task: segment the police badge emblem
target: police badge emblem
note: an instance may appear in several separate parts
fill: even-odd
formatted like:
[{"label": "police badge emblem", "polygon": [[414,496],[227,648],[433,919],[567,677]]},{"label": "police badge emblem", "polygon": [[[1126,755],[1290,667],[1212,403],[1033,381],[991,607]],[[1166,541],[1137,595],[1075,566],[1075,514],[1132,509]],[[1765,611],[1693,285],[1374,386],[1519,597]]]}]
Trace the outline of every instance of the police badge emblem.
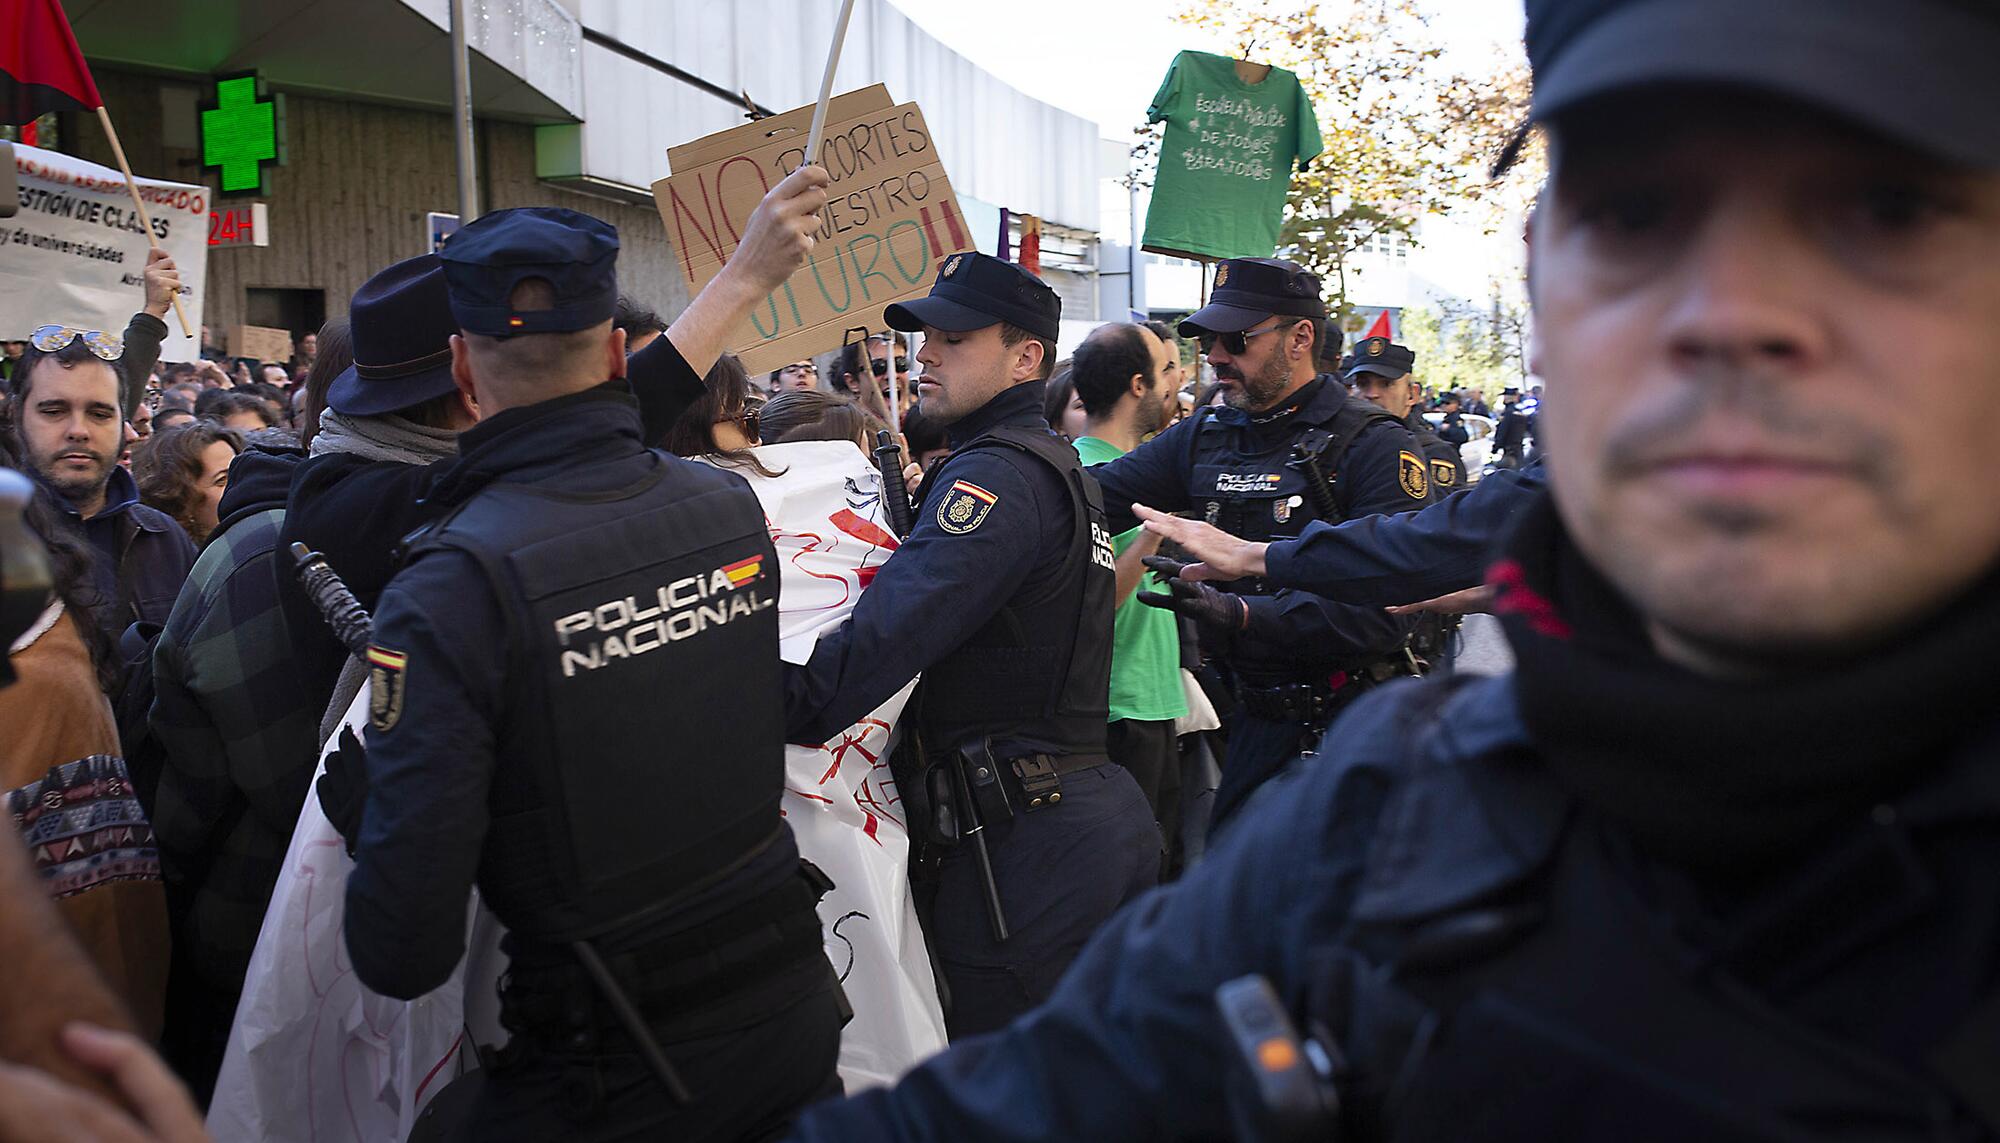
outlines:
[{"label": "police badge emblem", "polygon": [[954,483],[940,500],[936,513],[936,521],[941,529],[955,535],[963,535],[977,529],[984,521],[997,499],[996,495],[976,485],[961,480]]},{"label": "police badge emblem", "polygon": [[963,260],[963,254],[953,256],[947,263],[944,269],[942,276],[948,278],[954,274]]},{"label": "police badge emblem", "polygon": [[1219,289],[1225,285],[1229,275],[1229,266],[1225,263],[1218,266],[1212,288]]},{"label": "police badge emblem", "polygon": [[370,726],[378,732],[387,732],[397,726],[405,704],[405,682],[406,654],[371,644],[365,656],[369,667],[370,695]]},{"label": "police badge emblem", "polygon": [[1399,452],[1398,465],[1399,482],[1403,491],[1413,499],[1424,500],[1428,497],[1429,483],[1424,462],[1412,452],[1405,450]]},{"label": "police badge emblem", "polygon": [[1388,344],[1385,338],[1378,337],[1369,339],[1364,348],[1364,355],[1371,357],[1379,357],[1384,355]]},{"label": "police badge emblem", "polygon": [[1456,472],[1449,460],[1433,459],[1431,463],[1431,478],[1433,483],[1441,488],[1449,488],[1455,485],[1456,479]]}]

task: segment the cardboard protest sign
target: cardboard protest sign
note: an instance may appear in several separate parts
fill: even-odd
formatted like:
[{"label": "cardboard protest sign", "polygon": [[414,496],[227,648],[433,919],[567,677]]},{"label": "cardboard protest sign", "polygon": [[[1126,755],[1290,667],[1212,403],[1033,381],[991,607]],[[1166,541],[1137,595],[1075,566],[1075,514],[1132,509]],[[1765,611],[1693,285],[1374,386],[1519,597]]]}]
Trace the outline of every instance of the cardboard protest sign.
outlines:
[{"label": "cardboard protest sign", "polygon": [[[842,345],[844,331],[857,327],[881,330],[883,307],[927,293],[941,262],[974,246],[920,110],[914,103],[893,105],[885,87],[878,85],[831,99],[819,159],[833,178],[817,244],[809,262],[756,308],[730,345],[753,375]],[[673,174],[653,185],[655,199],[692,294],[707,285],[734,251],[749,217],[768,190],[803,163],[813,107],[809,106],[706,137],[668,152]]]},{"label": "cardboard protest sign", "polygon": [[243,325],[233,326],[228,338],[228,352],[234,356],[254,359],[261,362],[286,363],[293,357],[293,345],[290,333],[283,329]]},{"label": "cardboard protest sign", "polygon": [[[19,210],[0,224],[0,337],[23,338],[36,326],[54,323],[119,333],[143,303],[148,240],[122,175],[116,170],[53,151],[18,144],[14,147]],[[153,232],[178,266],[188,319],[199,326],[205,289],[210,192],[202,186],[141,178],[137,183],[151,217]],[[199,348],[173,322],[160,352],[163,360],[195,360]]]}]

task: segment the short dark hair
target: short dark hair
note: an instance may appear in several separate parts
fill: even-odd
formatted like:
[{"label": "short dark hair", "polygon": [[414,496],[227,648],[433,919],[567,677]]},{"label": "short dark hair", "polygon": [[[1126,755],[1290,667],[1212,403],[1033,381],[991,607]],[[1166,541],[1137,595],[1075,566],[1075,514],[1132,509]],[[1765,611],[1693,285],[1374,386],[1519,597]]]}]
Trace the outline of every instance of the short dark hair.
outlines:
[{"label": "short dark hair", "polygon": [[[191,411],[177,406],[160,408],[154,415],[154,429],[156,435],[180,424],[191,423],[197,419]],[[174,424],[163,423],[171,419],[178,420],[179,417],[187,419]]]},{"label": "short dark hair", "polygon": [[760,440],[771,444],[815,440],[854,440],[866,452],[872,452],[875,432],[888,427],[876,417],[849,399],[812,390],[799,390],[778,394],[765,403],[760,414]]},{"label": "short dark hair", "polygon": [[196,401],[194,411],[197,417],[224,421],[230,416],[244,412],[254,412],[263,418],[267,427],[276,423],[270,408],[263,399],[244,389],[214,389],[205,391]]},{"label": "short dark hair", "polygon": [[1043,350],[1043,359],[1039,379],[1046,380],[1052,376],[1057,357],[1057,346],[1052,340],[1035,335],[1025,329],[1010,323],[1003,322],[999,324],[1002,344],[1010,348],[1018,345],[1023,341],[1031,338],[1040,344]]},{"label": "short dark hair", "polygon": [[[857,378],[873,376],[873,367],[867,355],[866,340],[846,344],[840,352],[839,369],[842,376],[852,375]],[[891,357],[895,348],[908,349],[908,337],[900,331],[893,334]]]},{"label": "short dark hair", "polygon": [[1071,382],[1087,413],[1095,418],[1110,411],[1129,390],[1131,379],[1136,375],[1157,382],[1151,349],[1139,325],[1118,323],[1099,328],[1088,336],[1071,357]]},{"label": "short dark hair", "polygon": [[93,354],[82,339],[78,338],[53,353],[40,350],[30,342],[11,375],[12,395],[17,405],[25,406],[31,391],[33,375],[43,361],[52,359],[67,369],[86,362],[96,362],[110,369],[114,376],[118,395],[116,399],[121,417],[130,411],[125,408],[126,394],[126,371],[122,359],[107,361]]},{"label": "short dark hair", "polygon": [[645,333],[665,334],[666,324],[655,311],[634,299],[621,295],[616,301],[612,322],[614,329],[623,330],[629,339]]}]

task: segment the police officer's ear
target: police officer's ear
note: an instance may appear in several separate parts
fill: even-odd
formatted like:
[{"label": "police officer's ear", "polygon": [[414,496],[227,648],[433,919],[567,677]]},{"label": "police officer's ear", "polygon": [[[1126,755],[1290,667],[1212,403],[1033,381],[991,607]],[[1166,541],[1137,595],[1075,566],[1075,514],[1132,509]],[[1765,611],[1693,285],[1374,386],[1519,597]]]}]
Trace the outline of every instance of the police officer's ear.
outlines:
[{"label": "police officer's ear", "polygon": [[1296,361],[1303,357],[1310,360],[1316,355],[1315,340],[1317,332],[1314,321],[1306,319],[1298,319],[1291,322],[1284,337],[1286,361]]},{"label": "police officer's ear", "polygon": [[472,408],[477,409],[478,397],[470,361],[471,355],[469,344],[462,334],[453,334],[450,339],[451,357],[451,374],[459,394]]},{"label": "police officer's ear", "polygon": [[628,358],[626,348],[628,341],[627,330],[614,326],[610,332],[607,349],[609,359],[606,364],[608,379],[620,379],[626,377]]},{"label": "police officer's ear", "polygon": [[1016,355],[1011,370],[1011,381],[1017,383],[1045,377],[1045,345],[1038,337],[1024,337],[1017,345],[1011,347]]}]

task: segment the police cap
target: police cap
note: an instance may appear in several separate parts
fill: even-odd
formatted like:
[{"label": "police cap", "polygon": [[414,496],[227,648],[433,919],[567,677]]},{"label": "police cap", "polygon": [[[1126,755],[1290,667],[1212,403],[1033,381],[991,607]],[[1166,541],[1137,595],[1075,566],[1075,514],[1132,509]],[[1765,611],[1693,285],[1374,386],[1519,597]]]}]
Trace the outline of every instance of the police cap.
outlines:
[{"label": "police cap", "polygon": [[1006,322],[1048,341],[1059,341],[1061,302],[1053,289],[1021,267],[978,252],[968,252],[947,257],[929,295],[885,308],[885,319],[892,328],[908,332],[919,331],[925,326],[952,332],[967,332]]},{"label": "police cap", "polygon": [[[451,236],[441,253],[453,314],[464,332],[500,337],[522,334],[574,332],[610,321],[617,301],[616,260],[620,242],[615,228],[591,216],[563,208],[527,207],[487,213]],[[554,302],[550,308],[516,312],[508,302],[516,287],[529,279],[543,279],[554,291]]]},{"label": "police cap", "polygon": [[1670,0],[1526,0],[1525,45],[1534,74],[1533,117],[1545,121],[1598,96],[1641,86],[1686,83],[1757,89],[1829,110],[1922,150],[1978,167],[2000,167],[2000,67],[2000,5],[1982,0]]},{"label": "police cap", "polygon": [[1415,353],[1407,347],[1392,343],[1389,339],[1377,336],[1364,339],[1356,345],[1343,374],[1344,379],[1352,380],[1356,374],[1370,373],[1392,380],[1407,376],[1415,366]]},{"label": "police cap", "polygon": [[1246,331],[1271,316],[1280,314],[1305,318],[1326,318],[1319,277],[1290,261],[1265,258],[1228,259],[1218,264],[1209,303],[1180,323],[1179,332],[1184,337],[1196,337],[1205,332],[1226,333]]}]

